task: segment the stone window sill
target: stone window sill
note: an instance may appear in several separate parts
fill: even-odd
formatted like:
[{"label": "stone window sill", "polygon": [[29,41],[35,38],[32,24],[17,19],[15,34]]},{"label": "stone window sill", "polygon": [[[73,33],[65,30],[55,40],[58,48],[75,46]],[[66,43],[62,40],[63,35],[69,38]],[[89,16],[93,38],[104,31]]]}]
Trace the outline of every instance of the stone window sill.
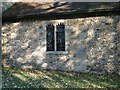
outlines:
[{"label": "stone window sill", "polygon": [[67,54],[69,52],[67,51],[46,51],[46,54]]}]

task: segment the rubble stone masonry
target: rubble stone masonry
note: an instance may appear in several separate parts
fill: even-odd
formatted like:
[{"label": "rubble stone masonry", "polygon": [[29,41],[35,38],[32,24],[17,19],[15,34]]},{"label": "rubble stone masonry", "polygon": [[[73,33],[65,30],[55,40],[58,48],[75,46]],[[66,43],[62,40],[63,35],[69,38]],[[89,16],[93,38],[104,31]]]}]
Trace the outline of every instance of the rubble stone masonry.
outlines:
[{"label": "rubble stone masonry", "polygon": [[[43,69],[61,70],[66,71],[86,72],[103,73],[116,73],[120,74],[120,16],[101,16],[97,17],[90,17],[84,18],[70,19],[66,19],[42,21],[37,20],[33,21],[27,21],[12,23],[7,23],[3,24],[2,29],[2,54],[3,66],[9,65],[12,66],[19,68]],[[47,52],[46,49],[46,26],[50,23],[54,24],[52,25],[56,25],[62,22],[65,26],[66,44],[66,51],[62,52]]]}]

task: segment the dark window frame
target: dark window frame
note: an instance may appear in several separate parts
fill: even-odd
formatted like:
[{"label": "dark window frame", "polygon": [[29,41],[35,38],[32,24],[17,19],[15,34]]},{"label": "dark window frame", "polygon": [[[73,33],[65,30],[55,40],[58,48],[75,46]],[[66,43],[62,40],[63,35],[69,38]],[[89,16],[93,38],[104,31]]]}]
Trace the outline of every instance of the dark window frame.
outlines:
[{"label": "dark window frame", "polygon": [[[52,51],[52,52],[59,52],[60,51],[60,52],[65,52],[66,51],[66,32],[65,32],[65,25],[63,23],[60,23],[61,24],[53,25],[53,24],[49,24],[46,26],[46,42],[47,42],[47,49],[46,50],[48,52]],[[48,46],[49,45],[48,42],[49,42],[49,39],[48,39],[49,37],[48,37],[48,29],[50,26],[54,27],[54,30],[53,31],[54,31],[54,34],[52,33],[54,37],[54,39],[53,40],[54,42],[53,41],[51,46],[54,46],[54,49],[52,49],[50,50],[48,49],[49,46]],[[59,36],[62,36],[62,37],[59,37]],[[61,42],[59,42],[60,40]],[[57,37],[58,36],[58,37]],[[61,48],[61,49],[60,49]]]}]

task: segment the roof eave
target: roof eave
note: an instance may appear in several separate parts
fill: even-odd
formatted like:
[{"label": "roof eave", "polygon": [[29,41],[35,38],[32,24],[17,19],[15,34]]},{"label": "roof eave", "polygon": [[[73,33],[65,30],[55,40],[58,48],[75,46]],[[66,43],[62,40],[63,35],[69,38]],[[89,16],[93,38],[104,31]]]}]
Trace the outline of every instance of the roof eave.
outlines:
[{"label": "roof eave", "polygon": [[65,19],[80,18],[88,17],[101,16],[116,15],[120,15],[120,9],[119,8],[116,8],[112,9],[109,10],[105,9],[104,10],[102,9],[103,10],[99,9],[101,10],[87,11],[77,11],[71,12],[61,13],[57,13],[53,12],[55,13],[51,12],[53,13],[39,14],[29,14],[23,15],[19,16],[21,15],[17,16],[19,15],[7,16],[2,16],[2,19],[3,23],[8,22],[16,22],[26,20],[50,20],[61,19]]}]

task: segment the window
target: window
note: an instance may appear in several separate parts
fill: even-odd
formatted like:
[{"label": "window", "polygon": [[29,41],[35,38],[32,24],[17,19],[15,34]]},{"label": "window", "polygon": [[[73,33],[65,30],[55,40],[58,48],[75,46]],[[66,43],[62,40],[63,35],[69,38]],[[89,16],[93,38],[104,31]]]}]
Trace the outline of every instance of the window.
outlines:
[{"label": "window", "polygon": [[47,28],[47,51],[54,51],[54,45],[55,47],[54,42],[54,26],[52,25],[48,25]]},{"label": "window", "polygon": [[62,24],[58,25],[57,24],[56,35],[56,43],[57,45],[56,44],[57,51],[65,51],[65,34],[64,25]]},{"label": "window", "polygon": [[46,33],[47,37],[47,51],[65,51],[65,28],[64,24],[59,24],[56,26],[55,27],[51,24],[49,24],[46,29],[47,31],[47,35]]}]

